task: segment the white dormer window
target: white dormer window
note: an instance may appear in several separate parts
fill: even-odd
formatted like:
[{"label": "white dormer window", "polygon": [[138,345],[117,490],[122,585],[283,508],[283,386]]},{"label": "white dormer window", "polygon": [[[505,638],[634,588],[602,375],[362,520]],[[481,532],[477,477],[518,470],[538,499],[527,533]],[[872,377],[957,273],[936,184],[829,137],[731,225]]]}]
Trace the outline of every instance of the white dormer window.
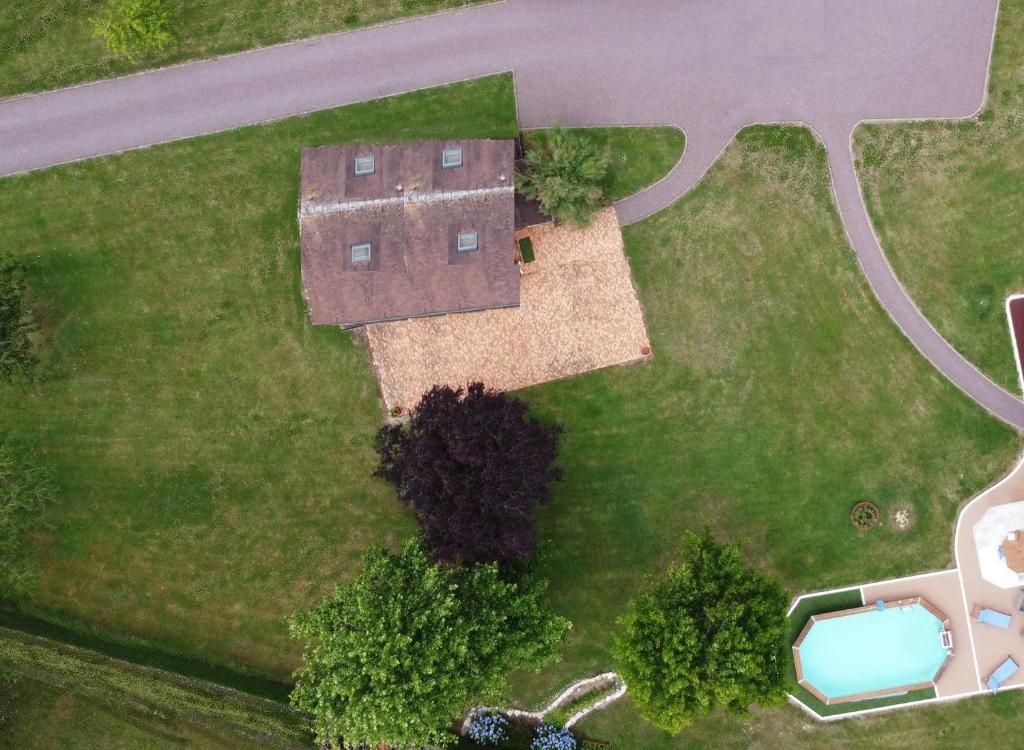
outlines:
[{"label": "white dormer window", "polygon": [[356,176],[364,176],[373,174],[375,171],[375,158],[372,154],[367,156],[356,157],[354,161],[354,172]]},{"label": "white dormer window", "polygon": [[371,258],[371,243],[357,243],[351,245],[351,259],[353,263],[369,262]]},{"label": "white dormer window", "polygon": [[445,169],[457,168],[463,166],[463,150],[460,146],[451,148],[443,149],[442,154],[442,167]]},{"label": "white dormer window", "polygon": [[457,250],[461,253],[474,251],[478,249],[478,234],[474,231],[469,232],[463,232],[458,234],[457,243]]}]

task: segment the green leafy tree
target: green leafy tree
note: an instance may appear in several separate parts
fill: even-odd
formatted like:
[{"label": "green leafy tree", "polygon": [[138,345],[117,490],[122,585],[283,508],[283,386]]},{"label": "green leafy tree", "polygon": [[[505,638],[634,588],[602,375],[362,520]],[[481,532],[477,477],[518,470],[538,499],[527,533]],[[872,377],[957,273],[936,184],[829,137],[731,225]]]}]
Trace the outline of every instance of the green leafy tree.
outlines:
[{"label": "green leafy tree", "polygon": [[677,733],[698,716],[722,708],[743,714],[750,704],[774,705],[784,701],[786,654],[785,648],[787,595],[775,581],[745,566],[738,545],[719,545],[707,531],[701,537],[688,532],[684,544],[684,559],[634,601],[627,615],[620,622],[625,631],[616,641],[614,649],[621,675],[628,685],[630,694],[646,718],[667,731]]},{"label": "green leafy tree", "polygon": [[105,39],[109,51],[134,61],[142,56],[163,51],[177,42],[170,12],[161,0],[107,0],[94,25],[95,34]]},{"label": "green leafy tree", "polygon": [[33,341],[36,326],[25,298],[25,286],[21,264],[8,255],[0,253],[0,375],[8,379],[18,374],[28,374],[37,362],[37,358]]},{"label": "green leafy tree", "polygon": [[514,669],[537,669],[553,659],[570,623],[550,613],[544,597],[546,582],[528,578],[513,583],[502,579],[495,563],[453,568],[431,563],[420,541],[409,542],[398,555],[378,546],[366,554],[360,575],[309,612],[294,615],[290,621],[292,636],[306,641],[303,666],[298,670],[292,703],[313,715],[317,740],[331,747],[379,747],[408,748],[445,745],[453,741],[447,727],[475,701],[496,700],[505,688],[507,674]]},{"label": "green leafy tree", "polygon": [[607,173],[610,160],[609,151],[583,135],[555,126],[539,147],[526,152],[526,169],[519,175],[517,189],[524,195],[539,201],[542,211],[558,220],[571,222],[580,226],[588,225],[594,214],[602,205],[604,195],[602,185]]}]

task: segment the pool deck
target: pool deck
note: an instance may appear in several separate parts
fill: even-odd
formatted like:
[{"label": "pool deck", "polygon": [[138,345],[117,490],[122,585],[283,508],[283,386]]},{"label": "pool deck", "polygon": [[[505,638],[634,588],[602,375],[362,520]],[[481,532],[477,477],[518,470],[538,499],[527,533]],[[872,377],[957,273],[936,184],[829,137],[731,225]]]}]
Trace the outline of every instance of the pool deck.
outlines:
[{"label": "pool deck", "polygon": [[860,588],[865,602],[870,603],[880,599],[889,600],[922,596],[943,612],[948,620],[947,628],[953,635],[953,658],[948,661],[945,669],[935,682],[935,689],[938,697],[950,696],[977,690],[978,685],[974,665],[973,646],[968,623],[968,614],[964,608],[959,585],[959,577],[956,570],[947,570],[937,574],[864,585]]},{"label": "pool deck", "polygon": [[[828,721],[991,693],[985,685],[986,677],[1010,655],[1022,668],[1001,687],[1001,691],[1024,687],[1024,612],[1016,612],[1017,598],[1024,586],[1008,589],[999,588],[982,577],[972,528],[991,507],[1024,500],[1024,458],[1020,458],[1008,475],[976,496],[962,509],[956,524],[954,550],[957,568],[841,588],[830,591],[859,591],[866,606],[880,599],[887,602],[923,597],[949,618],[948,630],[953,634],[953,655],[935,682],[936,697],[892,706],[872,707],[866,701],[863,709],[822,717],[791,694],[790,700],[818,719]],[[1012,615],[1010,628],[1004,629],[975,622],[970,614],[975,605]],[[793,610],[801,599],[830,592],[813,592],[794,599]]]},{"label": "pool deck", "polygon": [[1024,626],[1024,614],[1016,611],[1018,595],[1024,586],[1008,589],[998,587],[982,577],[972,529],[987,510],[995,506],[1024,499],[1024,460],[1021,460],[1007,477],[972,500],[962,511],[958,521],[956,539],[956,554],[959,574],[965,595],[965,606],[968,611],[976,605],[1013,615],[1010,627],[1004,630],[993,626],[971,622],[972,638],[975,648],[980,687],[984,690],[984,682],[992,671],[1009,656],[1023,667],[1001,688],[1024,687],[1024,638],[1020,635]]}]

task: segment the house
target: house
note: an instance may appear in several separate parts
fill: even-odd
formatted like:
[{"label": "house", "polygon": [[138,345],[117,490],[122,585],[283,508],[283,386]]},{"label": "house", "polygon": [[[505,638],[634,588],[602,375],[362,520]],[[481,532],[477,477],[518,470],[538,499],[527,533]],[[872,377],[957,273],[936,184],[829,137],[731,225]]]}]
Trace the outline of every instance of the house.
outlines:
[{"label": "house", "polygon": [[412,141],[406,144],[304,148],[301,157],[301,194],[299,211],[302,277],[312,322],[349,328],[371,323],[520,305],[520,273],[515,261],[514,141],[508,140]]},{"label": "house", "polygon": [[299,216],[303,286],[313,324],[363,327],[386,411],[393,416],[407,413],[434,384],[456,387],[483,381],[493,388],[511,390],[607,366],[648,359],[651,348],[625,254],[617,216],[610,206],[599,212],[587,228],[554,223],[538,204],[514,193],[515,146],[512,140],[453,140],[370,146],[305,148],[302,152]]}]

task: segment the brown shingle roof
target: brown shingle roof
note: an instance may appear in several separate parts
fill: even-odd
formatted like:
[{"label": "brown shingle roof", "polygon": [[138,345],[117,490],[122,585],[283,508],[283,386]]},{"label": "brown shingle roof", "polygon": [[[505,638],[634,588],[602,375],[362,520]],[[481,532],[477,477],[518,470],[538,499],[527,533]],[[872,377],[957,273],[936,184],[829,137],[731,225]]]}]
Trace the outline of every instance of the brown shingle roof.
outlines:
[{"label": "brown shingle roof", "polygon": [[[302,151],[300,220],[303,283],[314,324],[360,325],[371,322],[519,304],[519,273],[514,261],[513,141],[464,140],[460,141],[426,141],[387,146],[306,148]],[[463,149],[463,167],[442,169],[441,150],[456,147]],[[479,248],[462,254],[455,249],[459,232],[477,232]],[[368,241],[371,246],[370,262],[352,263],[351,245]],[[374,174],[356,177],[354,167],[355,157],[374,156]]]}]

